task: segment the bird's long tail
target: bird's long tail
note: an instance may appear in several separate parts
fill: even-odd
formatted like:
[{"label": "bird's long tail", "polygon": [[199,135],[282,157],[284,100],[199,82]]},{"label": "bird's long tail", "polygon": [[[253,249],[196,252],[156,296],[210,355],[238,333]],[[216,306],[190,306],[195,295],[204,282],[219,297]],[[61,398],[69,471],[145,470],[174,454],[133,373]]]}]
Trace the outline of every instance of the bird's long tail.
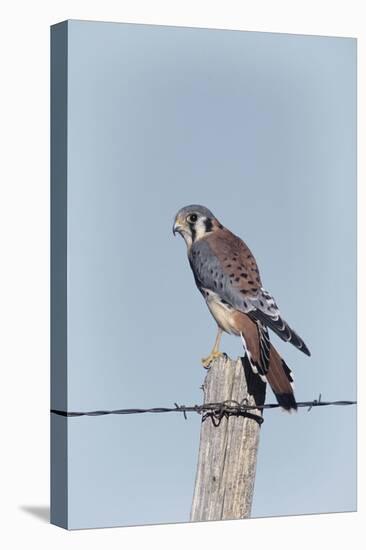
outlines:
[{"label": "bird's long tail", "polygon": [[292,372],[285,362],[281,357],[272,344],[271,343],[269,365],[268,370],[265,376],[273,391],[279,404],[286,410],[297,409],[297,406],[294,394]]},{"label": "bird's long tail", "polygon": [[292,373],[290,369],[269,340],[268,330],[259,322],[254,322],[247,316],[240,313],[235,313],[235,319],[236,325],[239,329],[243,345],[251,367],[254,373],[260,376],[263,381],[269,383],[276,397],[279,404],[286,410],[296,410],[297,406],[294,394]]}]

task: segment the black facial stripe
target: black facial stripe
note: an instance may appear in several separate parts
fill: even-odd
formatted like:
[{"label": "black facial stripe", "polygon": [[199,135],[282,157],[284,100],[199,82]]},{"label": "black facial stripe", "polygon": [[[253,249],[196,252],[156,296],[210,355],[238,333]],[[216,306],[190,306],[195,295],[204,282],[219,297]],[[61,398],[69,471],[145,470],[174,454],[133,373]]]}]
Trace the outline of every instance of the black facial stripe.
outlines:
[{"label": "black facial stripe", "polygon": [[211,219],[209,218],[205,218],[204,221],[205,229],[206,233],[209,232],[211,232],[213,228],[213,224]]},{"label": "black facial stripe", "polygon": [[196,237],[196,233],[195,224],[191,222],[189,222],[189,225],[191,233],[192,238],[192,242],[194,242]]}]

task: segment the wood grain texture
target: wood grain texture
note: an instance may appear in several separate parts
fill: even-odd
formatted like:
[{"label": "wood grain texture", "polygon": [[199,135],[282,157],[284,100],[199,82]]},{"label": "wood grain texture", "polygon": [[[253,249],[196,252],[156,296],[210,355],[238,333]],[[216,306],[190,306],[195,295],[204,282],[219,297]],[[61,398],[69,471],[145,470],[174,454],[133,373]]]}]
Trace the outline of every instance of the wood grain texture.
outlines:
[{"label": "wood grain texture", "polygon": [[[259,423],[253,418],[241,416],[230,416],[229,418],[223,417],[216,427],[210,417],[202,418],[199,452],[195,487],[191,512],[191,521],[198,521],[245,518],[250,517],[254,486],[260,427]],[[223,356],[213,361],[204,382],[204,403],[214,403],[229,400],[242,401],[245,397],[249,405],[259,405],[264,403],[265,385],[258,377],[254,376],[249,366],[240,359],[234,360]],[[255,409],[251,413],[260,416],[262,411]]]}]

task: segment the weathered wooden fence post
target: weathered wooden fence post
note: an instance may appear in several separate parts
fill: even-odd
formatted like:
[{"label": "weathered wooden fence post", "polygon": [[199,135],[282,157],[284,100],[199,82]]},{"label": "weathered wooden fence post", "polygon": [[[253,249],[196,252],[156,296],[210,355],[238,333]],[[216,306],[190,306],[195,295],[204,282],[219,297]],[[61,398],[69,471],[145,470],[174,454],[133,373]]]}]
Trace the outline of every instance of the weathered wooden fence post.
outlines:
[{"label": "weathered wooden fence post", "polygon": [[[214,424],[210,416],[204,415],[202,420],[197,471],[191,514],[191,521],[198,521],[246,518],[250,516],[253,495],[260,427],[258,420],[262,415],[262,411],[254,408],[248,416],[236,416],[222,417],[221,421]],[[240,359],[234,360],[223,356],[213,361],[204,382],[204,403],[215,403],[231,400],[241,402],[244,398],[248,405],[260,405],[264,403],[265,393],[265,385],[258,376],[254,376],[247,362]]]}]

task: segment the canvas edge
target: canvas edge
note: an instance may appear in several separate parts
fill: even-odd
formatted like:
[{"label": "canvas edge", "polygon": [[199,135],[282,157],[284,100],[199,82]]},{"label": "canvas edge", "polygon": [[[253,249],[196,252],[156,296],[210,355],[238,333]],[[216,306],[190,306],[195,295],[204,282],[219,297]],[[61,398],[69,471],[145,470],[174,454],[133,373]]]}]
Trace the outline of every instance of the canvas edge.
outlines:
[{"label": "canvas edge", "polygon": [[[51,335],[51,386],[50,390],[51,408],[67,410],[67,108],[68,60],[68,21],[51,26],[51,91],[51,209]],[[50,523],[68,529],[68,470],[67,466],[68,454],[68,433],[67,418],[50,413],[50,438],[51,442],[50,455]]]}]

